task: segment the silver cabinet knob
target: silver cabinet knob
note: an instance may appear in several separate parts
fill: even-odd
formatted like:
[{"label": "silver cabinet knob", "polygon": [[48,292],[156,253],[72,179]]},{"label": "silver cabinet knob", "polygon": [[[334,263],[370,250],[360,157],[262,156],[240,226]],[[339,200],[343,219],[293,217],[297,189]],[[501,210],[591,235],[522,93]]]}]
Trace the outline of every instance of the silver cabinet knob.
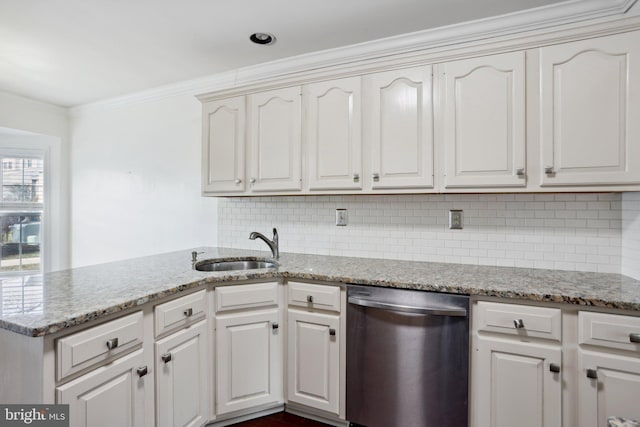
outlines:
[{"label": "silver cabinet knob", "polygon": [[117,338],[113,338],[106,341],[106,345],[109,350],[110,350],[114,349],[118,347],[118,338],[116,337]]},{"label": "silver cabinet knob", "polygon": [[629,335],[629,339],[631,343],[640,343],[640,333],[632,333]]},{"label": "silver cabinet knob", "polygon": [[313,303],[313,297],[312,295],[308,295],[307,298],[307,302],[312,303]]},{"label": "silver cabinet knob", "polygon": [[524,328],[524,323],[522,319],[515,319],[514,321],[514,325],[516,329],[519,329]]},{"label": "silver cabinet knob", "polygon": [[254,178],[250,178],[249,182],[252,184],[254,184],[256,181],[256,179]]},{"label": "silver cabinet knob", "polygon": [[336,330],[334,328],[330,328],[329,331],[329,335],[331,336],[335,336],[336,334]]},{"label": "silver cabinet knob", "polygon": [[555,373],[559,373],[560,371],[560,365],[559,365],[555,363],[551,363],[549,366],[549,368],[550,372]]},{"label": "silver cabinet knob", "polygon": [[380,179],[379,173],[373,173],[372,176],[374,182],[378,182]]},{"label": "silver cabinet knob", "polygon": [[193,314],[193,309],[191,308],[185,309],[183,313],[185,317],[191,317]]},{"label": "silver cabinet knob", "polygon": [[519,177],[524,177],[525,175],[525,169],[523,168],[520,168],[516,169],[516,175]]},{"label": "silver cabinet knob", "polygon": [[172,360],[172,356],[171,353],[166,353],[161,355],[161,359],[165,364],[171,361]]},{"label": "silver cabinet knob", "polygon": [[234,181],[236,185],[241,184],[242,182],[242,180],[240,179],[235,179],[235,181]]},{"label": "silver cabinet knob", "polygon": [[546,166],[544,169],[544,173],[548,175],[551,175],[555,173],[553,167],[551,166]]},{"label": "silver cabinet knob", "polygon": [[360,178],[358,173],[354,173],[353,176],[353,182],[354,182],[358,183]]},{"label": "silver cabinet knob", "polygon": [[139,377],[143,377],[148,374],[148,370],[147,366],[138,367],[136,371]]},{"label": "silver cabinet knob", "polygon": [[597,370],[595,369],[588,369],[587,368],[586,373],[587,378],[593,379],[597,379],[598,377]]}]

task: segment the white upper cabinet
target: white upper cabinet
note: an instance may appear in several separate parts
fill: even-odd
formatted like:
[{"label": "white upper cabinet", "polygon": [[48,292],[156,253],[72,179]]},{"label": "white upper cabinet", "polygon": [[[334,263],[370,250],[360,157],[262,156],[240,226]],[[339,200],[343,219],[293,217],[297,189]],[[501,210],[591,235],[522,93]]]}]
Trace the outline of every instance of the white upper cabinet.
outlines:
[{"label": "white upper cabinet", "polygon": [[316,83],[304,86],[303,91],[303,99],[305,111],[304,133],[307,152],[307,167],[310,190],[348,189],[362,189],[362,181],[361,96],[361,77],[348,78]]},{"label": "white upper cabinet", "polygon": [[442,132],[444,155],[445,188],[518,187],[526,186],[525,80],[525,52],[516,52],[468,59],[441,64],[442,101],[443,105]]},{"label": "white upper cabinet", "polygon": [[433,172],[434,165],[433,150],[433,109],[432,86],[432,66],[419,67],[385,72],[364,76],[365,93],[368,98],[365,126],[370,133],[371,143],[371,184],[371,189],[412,188],[430,189],[434,187]]},{"label": "white upper cabinet", "polygon": [[640,109],[640,41],[634,32],[540,48],[541,100],[540,134],[542,149],[542,172],[541,186],[565,185],[640,184],[640,121],[637,116]]},{"label": "white upper cabinet", "polygon": [[245,156],[245,96],[203,103],[203,134],[202,157],[202,193],[214,193],[241,192],[245,190],[244,174]]},{"label": "white upper cabinet", "polygon": [[301,189],[301,117],[300,105],[301,91],[300,86],[250,94],[247,98],[249,113],[248,139],[249,143],[249,184],[251,192],[283,191],[293,191]]}]

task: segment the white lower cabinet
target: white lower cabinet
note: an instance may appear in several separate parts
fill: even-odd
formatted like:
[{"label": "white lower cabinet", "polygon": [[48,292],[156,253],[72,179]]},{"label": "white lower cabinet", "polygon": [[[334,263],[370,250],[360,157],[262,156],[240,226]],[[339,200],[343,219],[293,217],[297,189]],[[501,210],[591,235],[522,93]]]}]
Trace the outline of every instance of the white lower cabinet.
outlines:
[{"label": "white lower cabinet", "polygon": [[288,379],[287,400],[339,415],[339,399],[340,373],[339,369],[340,355],[339,337],[341,333],[340,328],[340,316],[333,314],[307,312],[294,309],[288,309],[288,361],[287,365]]},{"label": "white lower cabinet", "polygon": [[98,368],[68,383],[57,388],[56,403],[69,404],[71,427],[135,427],[148,425],[145,419],[145,400],[153,397],[152,384],[147,375],[148,367],[144,365],[145,361],[142,350],[138,350],[132,353],[104,366]]},{"label": "white lower cabinet", "polygon": [[157,401],[156,410],[158,427],[190,427],[203,426],[209,419],[210,386],[210,368],[211,362],[208,349],[207,328],[207,322],[203,321],[179,331],[155,343],[156,357],[156,391]]}]

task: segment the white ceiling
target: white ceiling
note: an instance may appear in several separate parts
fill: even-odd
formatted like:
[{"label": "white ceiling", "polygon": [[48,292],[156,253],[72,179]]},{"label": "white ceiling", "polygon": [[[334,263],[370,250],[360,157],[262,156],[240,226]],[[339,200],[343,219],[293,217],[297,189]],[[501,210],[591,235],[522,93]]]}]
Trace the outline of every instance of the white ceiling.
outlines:
[{"label": "white ceiling", "polygon": [[[559,0],[280,0],[272,1],[234,0],[0,0],[0,90],[6,91],[63,106],[73,106],[282,58],[472,20],[563,2]],[[277,42],[269,47],[249,43],[248,36],[257,30],[276,34]]]}]

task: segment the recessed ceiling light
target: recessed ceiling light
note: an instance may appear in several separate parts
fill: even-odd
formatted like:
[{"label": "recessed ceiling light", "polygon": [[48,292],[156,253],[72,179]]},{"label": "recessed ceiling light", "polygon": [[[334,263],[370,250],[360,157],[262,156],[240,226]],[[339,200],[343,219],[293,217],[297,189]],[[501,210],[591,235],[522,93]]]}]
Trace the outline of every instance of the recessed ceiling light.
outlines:
[{"label": "recessed ceiling light", "polygon": [[255,33],[250,36],[250,40],[254,43],[264,45],[269,45],[275,43],[276,39],[274,35],[268,33],[258,32],[256,33]]}]

